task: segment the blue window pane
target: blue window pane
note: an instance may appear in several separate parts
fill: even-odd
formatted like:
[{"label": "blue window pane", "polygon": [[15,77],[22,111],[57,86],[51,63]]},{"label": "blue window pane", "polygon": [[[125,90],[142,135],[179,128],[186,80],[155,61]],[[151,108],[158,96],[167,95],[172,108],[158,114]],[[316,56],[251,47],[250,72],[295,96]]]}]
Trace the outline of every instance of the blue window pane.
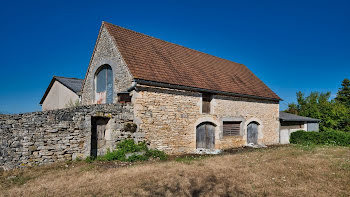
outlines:
[{"label": "blue window pane", "polygon": [[101,69],[103,70],[100,70],[96,77],[96,92],[98,93],[106,91],[106,69]]}]

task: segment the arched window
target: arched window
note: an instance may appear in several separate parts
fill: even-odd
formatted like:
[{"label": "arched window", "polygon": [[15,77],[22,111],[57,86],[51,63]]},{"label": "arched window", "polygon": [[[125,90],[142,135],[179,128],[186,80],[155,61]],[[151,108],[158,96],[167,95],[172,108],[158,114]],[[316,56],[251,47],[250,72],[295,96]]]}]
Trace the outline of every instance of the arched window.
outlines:
[{"label": "arched window", "polygon": [[113,75],[112,68],[108,65],[103,65],[96,71],[95,78],[95,100],[97,104],[112,103],[113,103]]}]

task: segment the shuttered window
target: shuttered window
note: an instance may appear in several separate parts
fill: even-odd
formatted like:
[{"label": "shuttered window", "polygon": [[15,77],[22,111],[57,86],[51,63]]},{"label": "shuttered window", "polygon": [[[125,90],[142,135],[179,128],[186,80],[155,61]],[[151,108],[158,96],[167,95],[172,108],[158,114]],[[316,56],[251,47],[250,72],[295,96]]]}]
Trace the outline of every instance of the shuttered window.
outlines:
[{"label": "shuttered window", "polygon": [[231,121],[224,121],[223,124],[223,136],[239,136],[240,134],[240,126],[241,122]]},{"label": "shuttered window", "polygon": [[210,106],[211,98],[211,94],[203,93],[202,96],[202,113],[210,113]]}]

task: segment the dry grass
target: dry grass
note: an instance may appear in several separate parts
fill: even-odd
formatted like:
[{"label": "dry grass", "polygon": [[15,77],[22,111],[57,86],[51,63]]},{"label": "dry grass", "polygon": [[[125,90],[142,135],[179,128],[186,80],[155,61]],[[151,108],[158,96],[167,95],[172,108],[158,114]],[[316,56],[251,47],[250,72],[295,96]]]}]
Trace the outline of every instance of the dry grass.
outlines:
[{"label": "dry grass", "polygon": [[162,162],[151,162],[122,167],[117,167],[112,163],[96,163],[74,162],[70,164],[56,164],[49,166],[4,172],[0,179],[0,196],[350,196],[350,147],[315,147],[311,148],[296,146],[286,146],[269,149],[261,149],[248,152],[241,152],[193,160],[189,158]]}]

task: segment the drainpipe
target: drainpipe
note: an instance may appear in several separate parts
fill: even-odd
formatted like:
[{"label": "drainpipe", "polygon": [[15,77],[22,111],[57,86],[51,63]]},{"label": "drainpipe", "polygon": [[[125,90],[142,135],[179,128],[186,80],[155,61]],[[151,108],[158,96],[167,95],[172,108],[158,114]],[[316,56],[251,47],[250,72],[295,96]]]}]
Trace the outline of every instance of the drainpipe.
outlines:
[{"label": "drainpipe", "polygon": [[127,92],[130,92],[136,88],[137,84],[137,83],[134,79],[131,85],[127,90]]}]

